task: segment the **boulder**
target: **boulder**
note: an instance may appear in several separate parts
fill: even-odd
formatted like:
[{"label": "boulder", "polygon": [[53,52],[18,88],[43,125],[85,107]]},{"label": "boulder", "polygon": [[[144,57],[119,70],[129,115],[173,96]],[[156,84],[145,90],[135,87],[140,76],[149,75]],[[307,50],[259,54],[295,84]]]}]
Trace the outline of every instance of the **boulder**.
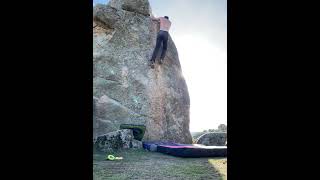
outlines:
[{"label": "boulder", "polygon": [[[99,4],[94,6],[93,15],[93,89],[94,108],[93,121],[94,126],[93,133],[94,137],[118,130],[121,124],[138,124],[147,126],[143,140],[170,140],[179,143],[193,143],[189,129],[189,115],[190,103],[187,85],[183,76],[177,50],[171,37],[169,37],[167,53],[164,59],[164,64],[160,65],[156,64],[155,69],[151,69],[148,65],[148,61],[151,57],[156,43],[156,39],[159,28],[158,22],[152,21],[148,15],[152,12],[148,1],[136,0],[127,1],[123,0],[116,1],[112,0],[106,5]],[[159,59],[160,51],[157,58]]]},{"label": "boulder", "polygon": [[133,134],[132,130],[126,129],[122,129],[124,130],[119,130],[102,135],[98,136],[94,141],[94,146],[95,150],[102,152],[106,152],[111,151],[122,149],[137,148],[142,148],[142,142],[137,140],[133,139]]},{"label": "boulder", "polygon": [[109,3],[110,6],[115,8],[117,9],[121,9],[132,12],[138,13],[143,15],[148,16],[151,14],[151,9],[150,4],[148,0],[111,0]]},{"label": "boulder", "polygon": [[201,136],[196,140],[196,144],[200,144],[208,146],[225,146],[227,141],[227,133],[206,133]]}]

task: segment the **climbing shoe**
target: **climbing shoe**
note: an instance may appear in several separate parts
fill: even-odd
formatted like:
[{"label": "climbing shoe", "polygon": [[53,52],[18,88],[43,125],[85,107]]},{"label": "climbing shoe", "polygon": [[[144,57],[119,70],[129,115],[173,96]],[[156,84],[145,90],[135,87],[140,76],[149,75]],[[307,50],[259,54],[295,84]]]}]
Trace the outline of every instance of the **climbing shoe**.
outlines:
[{"label": "climbing shoe", "polygon": [[149,66],[152,68],[154,68],[154,62],[153,61],[149,61]]},{"label": "climbing shoe", "polygon": [[161,59],[159,60],[159,64],[163,64],[163,61],[165,60]]}]

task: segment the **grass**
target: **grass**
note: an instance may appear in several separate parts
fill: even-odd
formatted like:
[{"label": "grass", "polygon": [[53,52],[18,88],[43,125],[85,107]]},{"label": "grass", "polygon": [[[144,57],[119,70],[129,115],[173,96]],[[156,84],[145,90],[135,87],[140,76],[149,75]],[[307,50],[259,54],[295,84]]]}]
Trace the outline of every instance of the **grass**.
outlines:
[{"label": "grass", "polygon": [[159,179],[190,180],[205,180],[209,179],[218,180],[227,180],[227,158],[183,158],[171,156],[155,152],[150,152],[143,150],[127,150],[125,151],[114,152],[114,155],[123,157],[123,160],[111,161],[105,161],[106,154],[94,154],[93,159],[94,159],[93,176],[95,180],[110,180],[143,179]]},{"label": "grass", "polygon": [[213,159],[214,158],[208,160],[211,165],[216,169],[218,170],[223,180],[227,180],[227,159],[225,158],[217,158]]}]

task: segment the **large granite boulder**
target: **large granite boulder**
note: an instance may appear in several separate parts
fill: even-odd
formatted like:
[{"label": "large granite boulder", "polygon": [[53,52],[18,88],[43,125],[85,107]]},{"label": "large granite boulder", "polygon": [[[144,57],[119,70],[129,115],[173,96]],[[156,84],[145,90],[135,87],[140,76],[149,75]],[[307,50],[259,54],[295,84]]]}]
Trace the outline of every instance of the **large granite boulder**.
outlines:
[{"label": "large granite boulder", "polygon": [[108,5],[117,9],[122,9],[124,10],[133,12],[142,14],[148,16],[151,14],[151,8],[150,4],[148,0],[110,0],[108,4]]},{"label": "large granite boulder", "polygon": [[119,130],[102,135],[98,136],[94,141],[94,146],[95,150],[102,151],[100,152],[105,152],[122,149],[137,148],[142,148],[142,142],[134,139],[132,130],[128,129],[121,129],[123,130]]},{"label": "large granite boulder", "polygon": [[204,134],[201,136],[196,140],[196,144],[202,144],[208,146],[225,146],[227,142],[227,133],[219,132],[220,133],[215,132],[213,133],[208,133]]},{"label": "large granite boulder", "polygon": [[121,0],[117,1],[111,0],[108,5],[103,5],[99,4],[94,6],[93,15],[93,70],[94,128],[94,137],[119,129],[120,124],[137,124],[146,126],[146,130],[144,140],[169,140],[181,143],[193,143],[189,129],[189,113],[190,103],[188,91],[186,83],[182,73],[177,50],[170,36],[169,38],[167,54],[162,65],[156,64],[155,69],[151,69],[147,64],[152,55],[156,42],[156,36],[159,29],[159,24],[150,18],[151,10],[148,0]]}]

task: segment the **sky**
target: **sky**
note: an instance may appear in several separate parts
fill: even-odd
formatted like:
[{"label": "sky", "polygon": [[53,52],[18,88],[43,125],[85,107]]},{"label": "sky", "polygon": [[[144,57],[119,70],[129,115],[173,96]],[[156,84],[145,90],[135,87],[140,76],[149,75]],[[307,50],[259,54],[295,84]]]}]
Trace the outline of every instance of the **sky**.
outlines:
[{"label": "sky", "polygon": [[[227,0],[149,0],[154,16],[169,16],[172,23],[170,31],[170,34],[177,48],[183,74],[186,80],[189,92],[190,100],[190,132],[202,131],[206,129],[216,129],[219,124],[227,124]],[[106,4],[109,0],[93,0],[93,4],[98,3]]]}]

